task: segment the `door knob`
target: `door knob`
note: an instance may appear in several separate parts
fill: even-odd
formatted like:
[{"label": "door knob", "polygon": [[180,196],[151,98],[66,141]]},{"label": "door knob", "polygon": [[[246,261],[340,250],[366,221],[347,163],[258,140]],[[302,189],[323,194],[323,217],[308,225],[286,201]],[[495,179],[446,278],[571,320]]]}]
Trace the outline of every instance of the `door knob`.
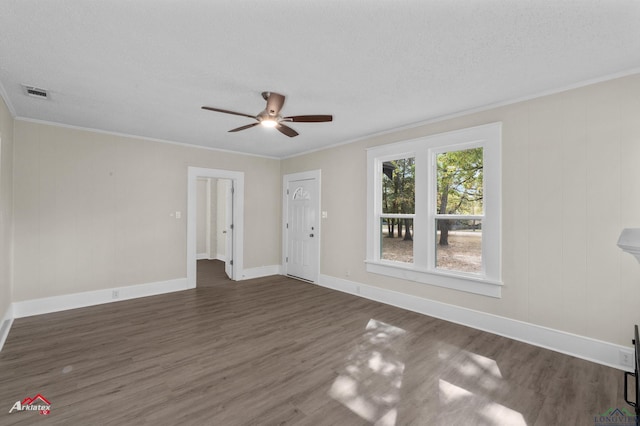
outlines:
[{"label": "door knob", "polygon": [[308,236],[313,237],[314,237],[314,234],[313,233]]}]

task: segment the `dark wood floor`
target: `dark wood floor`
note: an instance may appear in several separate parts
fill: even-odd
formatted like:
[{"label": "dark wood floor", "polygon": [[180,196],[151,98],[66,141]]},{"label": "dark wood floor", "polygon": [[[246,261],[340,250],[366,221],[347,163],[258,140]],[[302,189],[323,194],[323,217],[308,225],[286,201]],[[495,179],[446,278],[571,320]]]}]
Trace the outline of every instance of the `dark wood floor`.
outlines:
[{"label": "dark wood floor", "polygon": [[224,262],[217,260],[199,260],[197,263],[197,287],[201,288],[218,287],[223,287],[233,283],[226,274],[224,270],[225,266]]},{"label": "dark wood floor", "polygon": [[[386,305],[279,276],[236,282],[228,281],[215,263],[200,261],[198,287],[192,290],[15,320],[0,359],[0,424],[95,425],[276,425],[594,425],[593,417],[613,407],[623,408],[621,371]],[[40,393],[51,402],[51,415],[42,417],[36,412],[8,413],[15,402]]]}]

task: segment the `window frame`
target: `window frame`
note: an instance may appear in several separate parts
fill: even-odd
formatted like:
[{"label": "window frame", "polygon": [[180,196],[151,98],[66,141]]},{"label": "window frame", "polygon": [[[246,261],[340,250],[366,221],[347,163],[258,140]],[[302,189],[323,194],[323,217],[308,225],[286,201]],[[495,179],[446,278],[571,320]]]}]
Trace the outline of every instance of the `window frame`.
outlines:
[{"label": "window frame", "polygon": [[[488,124],[374,147],[367,149],[367,247],[366,270],[369,272],[467,292],[499,298],[502,286],[501,273],[501,144],[502,122]],[[483,181],[484,185],[482,225],[482,273],[468,273],[435,268],[436,259],[435,232],[437,184],[436,177],[436,157],[438,153],[469,149],[483,147]],[[415,157],[415,210],[413,225],[414,234],[413,243],[414,263],[408,263],[381,259],[380,218],[389,215],[382,213],[382,166],[384,162],[409,157]]]}]

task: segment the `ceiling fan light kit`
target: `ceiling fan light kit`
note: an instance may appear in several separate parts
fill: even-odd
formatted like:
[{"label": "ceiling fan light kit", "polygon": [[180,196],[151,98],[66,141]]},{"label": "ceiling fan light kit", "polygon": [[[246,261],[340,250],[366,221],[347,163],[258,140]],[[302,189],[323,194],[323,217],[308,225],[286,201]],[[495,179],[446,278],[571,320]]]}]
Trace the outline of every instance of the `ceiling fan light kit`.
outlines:
[{"label": "ceiling fan light kit", "polygon": [[265,127],[269,127],[271,128],[277,126],[278,122],[276,120],[270,119],[264,119],[259,123]]},{"label": "ceiling fan light kit", "polygon": [[254,127],[260,124],[265,127],[272,127],[289,137],[295,137],[299,133],[282,122],[305,122],[309,123],[316,122],[329,122],[333,119],[332,115],[304,115],[283,117],[280,113],[285,101],[285,96],[274,92],[262,92],[262,96],[265,100],[267,104],[265,110],[254,116],[248,114],[206,106],[202,106],[202,109],[229,114],[242,116],[254,119],[258,122],[229,130],[229,132],[236,132]]}]

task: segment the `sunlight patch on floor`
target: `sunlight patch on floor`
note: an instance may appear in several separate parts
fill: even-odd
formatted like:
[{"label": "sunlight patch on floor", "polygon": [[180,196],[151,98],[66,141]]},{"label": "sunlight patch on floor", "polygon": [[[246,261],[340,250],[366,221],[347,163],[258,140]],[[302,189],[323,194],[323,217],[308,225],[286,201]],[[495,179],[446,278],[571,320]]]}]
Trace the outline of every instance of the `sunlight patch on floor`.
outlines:
[{"label": "sunlight patch on floor", "polygon": [[336,378],[328,392],[331,397],[341,403],[362,418],[379,426],[395,426],[397,418],[397,407],[400,397],[400,389],[402,385],[402,377],[405,366],[403,360],[405,344],[403,338],[406,334],[405,330],[370,318],[366,326],[365,331],[359,340],[357,346],[349,355],[343,372]]},{"label": "sunlight patch on floor", "polygon": [[528,426],[522,414],[505,406],[495,402],[490,402],[477,411],[492,422],[497,425],[522,426]]},{"label": "sunlight patch on floor", "polygon": [[501,404],[489,400],[483,396],[475,394],[461,387],[455,385],[444,380],[439,379],[439,393],[440,401],[443,406],[452,406],[452,410],[444,410],[448,412],[473,410],[475,412],[467,414],[475,419],[482,418],[485,425],[528,426],[522,414]]},{"label": "sunlight patch on floor", "polygon": [[500,387],[503,381],[503,377],[499,368],[495,360],[471,352],[463,351],[465,356],[463,361],[459,362],[455,367],[460,374],[466,377],[470,377],[476,380],[477,384],[488,390],[494,390]]},{"label": "sunlight patch on floor", "polygon": [[522,415],[518,412],[496,402],[487,400],[484,396],[476,395],[469,391],[444,380],[440,379],[439,390],[440,388],[440,402],[444,405],[456,405],[460,411],[464,411],[469,407],[481,406],[475,412],[475,418],[480,417],[484,419],[484,424],[493,425],[528,426]]}]

